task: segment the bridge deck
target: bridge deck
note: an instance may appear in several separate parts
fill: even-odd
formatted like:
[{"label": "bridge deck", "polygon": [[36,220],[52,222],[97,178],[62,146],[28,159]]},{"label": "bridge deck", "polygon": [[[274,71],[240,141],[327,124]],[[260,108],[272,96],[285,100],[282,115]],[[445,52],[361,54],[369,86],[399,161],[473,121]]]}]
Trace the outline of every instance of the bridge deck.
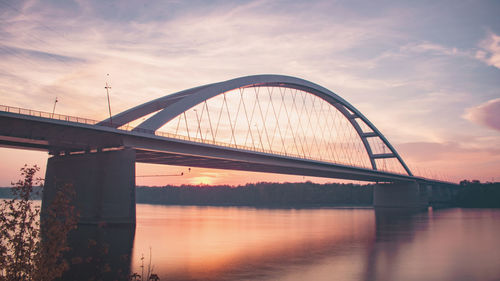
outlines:
[{"label": "bridge deck", "polygon": [[0,146],[44,150],[55,155],[62,151],[69,153],[78,153],[100,149],[117,149],[128,147],[136,150],[136,162],[214,168],[276,173],[344,179],[367,181],[392,182],[397,181],[430,181],[422,178],[373,170],[364,168],[354,167],[285,155],[279,155],[216,144],[210,144],[151,134],[143,132],[122,130],[104,126],[95,125],[95,121],[78,117],[69,118],[59,115],[55,118],[37,113],[26,114],[2,111],[0,107]]}]

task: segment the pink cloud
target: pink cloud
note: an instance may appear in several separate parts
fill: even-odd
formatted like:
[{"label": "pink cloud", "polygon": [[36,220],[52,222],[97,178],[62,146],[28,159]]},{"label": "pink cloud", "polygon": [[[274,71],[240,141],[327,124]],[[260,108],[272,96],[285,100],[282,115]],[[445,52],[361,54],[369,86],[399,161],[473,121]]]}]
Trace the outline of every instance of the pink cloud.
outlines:
[{"label": "pink cloud", "polygon": [[468,109],[464,117],[469,120],[475,123],[500,131],[500,97],[489,101],[485,103],[479,105]]}]

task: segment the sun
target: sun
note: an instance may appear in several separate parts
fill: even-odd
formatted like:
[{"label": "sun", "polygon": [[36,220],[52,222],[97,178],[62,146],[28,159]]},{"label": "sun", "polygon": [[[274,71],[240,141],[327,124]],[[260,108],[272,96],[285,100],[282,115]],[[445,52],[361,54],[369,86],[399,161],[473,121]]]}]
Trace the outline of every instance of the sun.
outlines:
[{"label": "sun", "polygon": [[196,185],[211,185],[213,184],[215,179],[213,177],[205,176],[197,176],[199,177],[194,177],[189,180],[191,184]]}]

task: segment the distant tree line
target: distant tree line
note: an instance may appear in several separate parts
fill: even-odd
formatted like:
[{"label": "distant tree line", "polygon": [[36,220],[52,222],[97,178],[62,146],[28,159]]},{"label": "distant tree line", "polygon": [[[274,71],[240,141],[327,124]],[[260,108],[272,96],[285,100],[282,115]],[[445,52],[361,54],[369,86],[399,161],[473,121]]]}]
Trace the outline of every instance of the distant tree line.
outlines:
[{"label": "distant tree line", "polygon": [[[271,183],[264,182],[237,186],[221,185],[214,186],[198,185],[187,185],[175,186],[169,185],[161,187],[136,187],[136,203],[179,205],[202,205],[235,206],[289,207],[304,207],[346,205],[372,205],[374,184],[363,185],[334,183],[326,184],[318,184],[310,182],[298,183]],[[489,182],[483,183],[477,180],[462,180],[459,186],[453,186],[452,199],[448,206],[479,208],[500,208],[500,182],[493,183]],[[0,198],[13,198],[12,188],[0,188]],[[41,199],[41,187],[33,187],[34,191],[33,199]]]},{"label": "distant tree line", "polygon": [[251,206],[274,207],[296,207],[342,205],[371,205],[373,200],[373,185],[341,184],[337,183],[327,184],[318,184],[310,182],[300,183],[273,183],[261,182],[263,183],[249,184],[234,187],[236,186],[221,185],[217,186],[190,185],[176,186],[152,187],[137,187],[136,194],[136,203],[183,205],[208,205],[231,206]]},{"label": "distant tree line", "polygon": [[480,208],[500,208],[500,182],[493,182],[482,183],[477,180],[470,181],[466,180],[460,181],[460,187],[459,187],[454,199],[454,205],[459,207]]}]

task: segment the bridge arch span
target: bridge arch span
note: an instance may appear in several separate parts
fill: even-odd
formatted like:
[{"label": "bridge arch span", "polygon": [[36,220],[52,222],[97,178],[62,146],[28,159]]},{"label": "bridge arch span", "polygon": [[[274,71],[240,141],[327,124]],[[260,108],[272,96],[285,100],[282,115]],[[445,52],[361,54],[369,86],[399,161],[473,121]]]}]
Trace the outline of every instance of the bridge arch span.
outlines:
[{"label": "bridge arch span", "polygon": [[[412,176],[412,174],[398,153],[385,137],[365,116],[347,101],[333,92],[321,86],[306,80],[290,76],[276,75],[253,75],[201,86],[185,90],[153,100],[132,108],[100,122],[99,124],[118,128],[147,116],[152,115],[135,127],[133,131],[154,133],[167,123],[177,118],[181,118],[187,111],[208,101],[222,95],[226,103],[226,93],[239,89],[242,99],[243,91],[250,89],[270,88],[289,89],[309,94],[316,97],[330,105],[329,113],[333,107],[336,113],[342,116],[342,120],[338,120],[343,124],[349,124],[351,128],[343,130],[350,130],[354,132],[360,145],[365,150],[361,153],[366,156],[368,164],[366,168],[370,168],[374,170],[384,170],[381,164],[385,161],[391,160],[399,165],[400,170],[392,171]],[[292,126],[291,122],[303,122],[296,119],[291,121],[286,107],[293,107],[289,104],[285,106],[285,111],[288,118],[288,126]],[[340,163],[352,166],[366,167],[359,160],[354,162]],[[252,128],[253,111],[251,119],[247,120],[249,133],[252,134]],[[257,128],[257,134],[261,137],[260,133],[268,133],[263,129]],[[317,149],[320,155],[322,149],[320,144]],[[307,158],[310,153],[303,152],[303,156]],[[290,128],[291,135],[295,138],[293,133],[295,129]],[[334,159],[326,159],[330,162],[339,162]],[[296,110],[295,98],[291,97]],[[296,153],[299,149],[299,145],[295,144]],[[322,122],[320,116],[314,120]],[[268,102],[272,102],[271,93]],[[323,104],[320,111],[325,111]],[[281,100],[285,95],[281,93]],[[323,133],[316,130],[316,134]],[[234,141],[236,145],[236,139],[233,134]],[[277,116],[276,121],[281,118]],[[232,117],[228,114],[229,120]],[[259,96],[256,91],[255,96]],[[199,132],[201,137],[201,128]]]}]

